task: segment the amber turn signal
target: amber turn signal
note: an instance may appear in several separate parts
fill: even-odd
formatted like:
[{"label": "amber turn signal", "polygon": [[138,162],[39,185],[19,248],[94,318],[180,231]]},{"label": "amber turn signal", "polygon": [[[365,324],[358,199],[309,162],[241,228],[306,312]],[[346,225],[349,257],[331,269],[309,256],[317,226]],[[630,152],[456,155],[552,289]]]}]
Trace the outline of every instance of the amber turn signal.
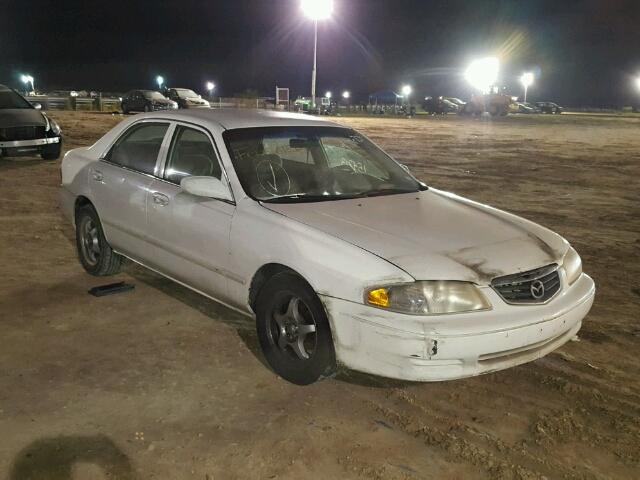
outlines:
[{"label": "amber turn signal", "polygon": [[389,306],[389,299],[387,289],[383,288],[373,290],[369,291],[367,296],[367,300],[369,304],[381,307],[385,307],[385,308]]}]

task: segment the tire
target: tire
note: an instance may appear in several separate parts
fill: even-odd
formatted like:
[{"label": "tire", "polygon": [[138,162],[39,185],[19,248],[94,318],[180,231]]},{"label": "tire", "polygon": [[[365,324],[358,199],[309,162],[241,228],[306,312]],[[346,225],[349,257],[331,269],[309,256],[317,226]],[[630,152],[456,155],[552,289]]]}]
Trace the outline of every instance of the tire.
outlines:
[{"label": "tire", "polygon": [[273,276],[259,292],[256,302],[257,333],[262,350],[267,361],[274,371],[285,380],[298,385],[309,385],[325,377],[331,376],[336,370],[335,354],[330,326],[322,303],[314,291],[303,279],[292,273],[285,272]]},{"label": "tire", "polygon": [[62,148],[62,138],[59,143],[45,146],[42,151],[41,156],[44,160],[52,161],[60,159]]},{"label": "tire", "polygon": [[106,239],[97,213],[92,205],[86,205],[79,208],[76,213],[76,243],[79,260],[83,267],[89,274],[99,277],[115,275],[120,272],[123,257],[113,251]]}]

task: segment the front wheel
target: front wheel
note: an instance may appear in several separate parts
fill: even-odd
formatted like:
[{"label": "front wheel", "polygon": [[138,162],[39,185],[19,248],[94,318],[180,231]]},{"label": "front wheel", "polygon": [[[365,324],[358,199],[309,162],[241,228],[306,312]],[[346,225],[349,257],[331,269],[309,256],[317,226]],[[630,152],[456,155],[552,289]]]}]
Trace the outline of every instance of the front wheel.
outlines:
[{"label": "front wheel", "polygon": [[76,242],[79,259],[84,269],[91,275],[100,277],[113,275],[117,274],[120,270],[123,257],[112,250],[106,239],[97,213],[93,206],[89,205],[85,205],[78,210],[76,214]]},{"label": "front wheel", "polygon": [[330,326],[322,303],[311,287],[294,273],[282,273],[273,277],[260,291],[256,304],[257,331],[261,347],[266,359],[275,372],[287,381],[299,385],[308,385],[333,374],[337,368]]}]

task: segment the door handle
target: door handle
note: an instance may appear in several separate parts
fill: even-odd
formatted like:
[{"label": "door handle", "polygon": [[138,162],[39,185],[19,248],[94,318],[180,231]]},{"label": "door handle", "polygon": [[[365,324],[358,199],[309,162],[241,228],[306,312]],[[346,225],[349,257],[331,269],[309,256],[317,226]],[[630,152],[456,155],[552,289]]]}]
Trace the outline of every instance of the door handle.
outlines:
[{"label": "door handle", "polygon": [[101,182],[103,180],[103,176],[102,172],[98,171],[93,171],[92,174],[92,179],[95,181]]},{"label": "door handle", "polygon": [[153,200],[154,204],[161,206],[167,206],[169,203],[169,197],[163,194],[156,192],[151,196],[153,196]]}]

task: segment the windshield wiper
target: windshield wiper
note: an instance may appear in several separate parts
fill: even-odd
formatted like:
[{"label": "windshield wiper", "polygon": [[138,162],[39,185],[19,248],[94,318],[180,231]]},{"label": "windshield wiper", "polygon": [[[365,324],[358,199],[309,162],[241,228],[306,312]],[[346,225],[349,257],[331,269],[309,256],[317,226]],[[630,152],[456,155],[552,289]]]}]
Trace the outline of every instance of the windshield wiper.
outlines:
[{"label": "windshield wiper", "polygon": [[280,196],[269,199],[261,200],[265,203],[296,203],[317,202],[341,200],[359,198],[363,195],[314,195],[302,193],[294,194]]},{"label": "windshield wiper", "polygon": [[417,193],[419,190],[394,189],[393,189],[380,189],[382,190],[377,190],[363,193],[359,196],[366,197],[372,197],[389,195]]}]

